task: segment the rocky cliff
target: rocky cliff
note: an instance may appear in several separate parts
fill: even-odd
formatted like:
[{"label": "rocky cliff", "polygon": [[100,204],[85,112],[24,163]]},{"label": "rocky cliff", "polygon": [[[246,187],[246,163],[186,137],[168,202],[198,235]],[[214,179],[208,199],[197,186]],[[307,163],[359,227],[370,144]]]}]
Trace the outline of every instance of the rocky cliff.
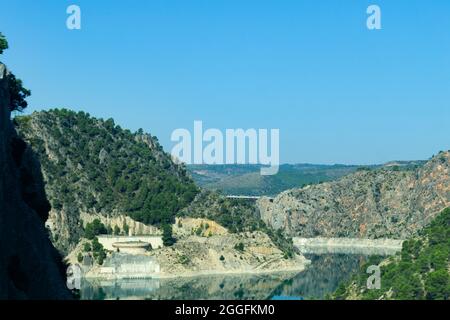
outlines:
[{"label": "rocky cliff", "polygon": [[65,268],[58,253],[51,243],[44,223],[47,218],[50,207],[46,198],[39,163],[35,158],[31,148],[17,136],[10,119],[11,102],[12,101],[9,74],[4,65],[0,63],[0,299],[64,299],[72,297],[65,287]]},{"label": "rocky cliff", "polygon": [[450,152],[441,152],[423,165],[417,168],[409,168],[405,170],[390,166],[374,170],[362,170],[342,178],[337,181],[310,186],[300,189],[293,189],[282,193],[273,200],[265,198],[259,200],[258,205],[262,219],[269,225],[276,229],[282,229],[290,236],[312,237],[386,238],[406,239],[428,224],[442,209],[450,205]]}]

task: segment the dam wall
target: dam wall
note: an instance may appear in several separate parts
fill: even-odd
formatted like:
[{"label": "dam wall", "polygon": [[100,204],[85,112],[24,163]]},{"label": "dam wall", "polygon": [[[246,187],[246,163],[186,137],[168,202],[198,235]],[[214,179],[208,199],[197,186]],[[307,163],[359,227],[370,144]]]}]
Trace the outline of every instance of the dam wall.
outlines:
[{"label": "dam wall", "polygon": [[126,278],[130,279],[137,278],[146,278],[154,276],[160,273],[160,266],[156,259],[153,257],[142,255],[135,256],[123,253],[113,253],[111,257],[109,257],[105,260],[104,265],[100,269],[97,275],[109,278]]},{"label": "dam wall", "polygon": [[294,245],[303,253],[315,253],[319,254],[328,253],[368,254],[391,255],[401,251],[404,240],[386,239],[368,239],[346,238],[302,238],[294,237],[293,240]]}]

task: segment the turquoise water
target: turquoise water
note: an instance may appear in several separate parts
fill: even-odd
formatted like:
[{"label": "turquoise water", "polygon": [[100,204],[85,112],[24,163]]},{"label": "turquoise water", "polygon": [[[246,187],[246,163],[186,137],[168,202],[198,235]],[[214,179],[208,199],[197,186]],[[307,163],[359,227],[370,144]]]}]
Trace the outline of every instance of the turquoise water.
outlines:
[{"label": "turquoise water", "polygon": [[227,300],[254,299],[323,299],[326,295],[335,291],[340,283],[350,278],[367,259],[367,255],[359,254],[311,254],[305,256],[313,262],[305,271],[298,273],[281,273],[262,275],[224,275],[169,279],[142,279],[107,281],[82,281],[81,298],[90,300],[117,299],[175,299],[179,300],[188,299],[196,299],[200,300],[211,299]]}]

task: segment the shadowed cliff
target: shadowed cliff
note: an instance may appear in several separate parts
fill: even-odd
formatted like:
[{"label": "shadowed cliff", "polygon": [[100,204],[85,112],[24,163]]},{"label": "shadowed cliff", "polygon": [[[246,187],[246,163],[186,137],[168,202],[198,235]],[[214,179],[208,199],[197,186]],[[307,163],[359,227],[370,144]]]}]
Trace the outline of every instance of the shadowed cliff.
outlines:
[{"label": "shadowed cliff", "polygon": [[0,299],[68,299],[72,297],[65,285],[65,268],[58,253],[50,241],[44,223],[47,218],[50,207],[46,197],[39,163],[26,143],[17,136],[10,119],[11,111],[15,102],[17,91],[11,86],[18,83],[14,77],[9,73],[4,65],[0,63]]}]

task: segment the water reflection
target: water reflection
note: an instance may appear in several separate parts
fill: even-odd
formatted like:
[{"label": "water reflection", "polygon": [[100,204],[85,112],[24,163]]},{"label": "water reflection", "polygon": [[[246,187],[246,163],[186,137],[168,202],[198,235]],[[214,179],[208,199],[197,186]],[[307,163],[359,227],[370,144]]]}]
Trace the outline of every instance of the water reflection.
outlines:
[{"label": "water reflection", "polygon": [[271,294],[268,298],[279,297],[300,297],[304,299],[325,299],[326,295],[334,292],[342,281],[349,280],[352,275],[358,271],[365,262],[368,257],[367,255],[341,254],[330,254],[310,255],[306,254],[305,256],[312,261],[311,267],[280,284]]},{"label": "water reflection", "polygon": [[278,274],[260,275],[233,275],[205,276],[189,278],[163,279],[140,279],[102,281],[92,280],[90,281],[84,280],[82,284],[81,295],[82,299],[94,300],[115,299],[164,299],[175,300],[194,299],[198,300],[213,299],[225,300],[256,299],[265,299],[282,283],[295,277],[296,273],[276,273]]},{"label": "water reflection", "polygon": [[230,300],[241,299],[262,299],[283,298],[322,299],[336,290],[341,281],[349,279],[360,267],[366,261],[367,255],[357,254],[320,254],[306,255],[313,262],[306,270],[300,273],[282,273],[263,275],[228,275],[206,276],[190,278],[162,279],[141,279],[101,281],[95,280],[83,281],[81,293],[81,298],[90,300],[119,299],[174,299],[178,300],[191,299],[203,300],[208,299]]},{"label": "water reflection", "polygon": [[401,248],[391,247],[373,247],[369,248],[365,247],[356,247],[336,246],[326,247],[316,246],[318,247],[310,246],[299,246],[298,248],[303,255],[307,256],[308,254],[315,255],[326,255],[333,254],[337,255],[341,254],[348,255],[371,256],[369,255],[388,256],[395,255],[396,253],[401,251]]}]

